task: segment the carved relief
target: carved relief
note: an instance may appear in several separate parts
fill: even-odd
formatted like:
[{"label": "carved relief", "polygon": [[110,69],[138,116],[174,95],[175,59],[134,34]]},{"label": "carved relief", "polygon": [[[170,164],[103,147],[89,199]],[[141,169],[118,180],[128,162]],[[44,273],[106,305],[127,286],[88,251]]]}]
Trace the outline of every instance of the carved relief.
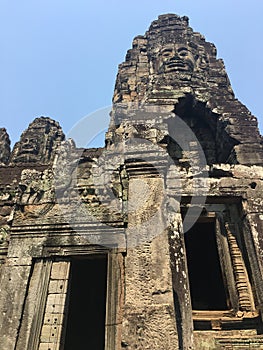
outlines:
[{"label": "carved relief", "polygon": [[8,234],[9,226],[5,225],[5,226],[0,228],[0,246],[5,245],[7,242],[8,238]]},{"label": "carved relief", "polygon": [[189,46],[180,44],[168,44],[164,45],[157,56],[155,67],[155,71],[159,74],[164,73],[169,73],[178,71],[181,72],[193,72],[196,64],[194,56]]},{"label": "carved relief", "polygon": [[9,233],[10,229],[9,225],[2,225],[4,226],[0,227],[0,271],[1,269],[1,265],[5,263],[5,261],[7,254],[10,235]]},{"label": "carved relief", "polygon": [[209,66],[209,59],[208,55],[202,47],[200,47],[199,52],[196,59],[196,65],[197,69],[202,70],[207,69]]},{"label": "carved relief", "polygon": [[73,171],[77,168],[79,160],[78,154],[76,154],[76,147],[74,142],[71,138],[70,140],[63,141],[60,145],[56,152],[53,167],[55,184],[57,193],[62,191],[62,192],[66,190],[70,186],[72,179],[72,175]]},{"label": "carved relief", "polygon": [[[36,135],[32,132],[28,131],[21,140],[19,145],[18,148],[17,156],[22,160],[24,155],[24,159],[27,159],[31,158],[31,160],[35,160],[36,159],[38,154],[39,154],[41,142],[41,137],[40,135]],[[30,155],[30,157],[28,157],[25,155]]]},{"label": "carved relief", "polygon": [[233,226],[230,230],[230,225],[226,222],[226,229],[231,258],[233,266],[233,270],[235,279],[236,288],[238,296],[239,304],[239,311],[245,311],[250,312],[255,310],[251,289],[248,276],[242,254],[238,245],[237,240],[233,231]]},{"label": "carved relief", "polygon": [[[107,147],[99,149],[77,149],[72,140],[65,141],[59,124],[48,118],[37,118],[22,135],[12,154],[11,165],[7,167],[9,155],[7,134],[3,132],[3,149],[0,130],[0,198],[3,202],[0,212],[0,265],[1,273],[0,314],[2,318],[0,330],[0,343],[4,349],[51,350],[63,346],[63,330],[71,284],[69,277],[70,261],[72,257],[93,259],[95,255],[108,255],[107,302],[105,326],[106,342],[105,349],[193,349],[193,337],[196,344],[195,349],[263,348],[262,326],[258,309],[263,305],[262,281],[263,219],[263,171],[261,167],[232,164],[217,164],[232,147],[232,142],[222,130],[227,125],[237,136],[236,127],[242,122],[242,128],[254,137],[256,120],[224,89],[228,83],[220,61],[216,59],[213,46],[188,27],[188,19],[173,15],[159,17],[145,35],[137,38],[120,68],[115,93],[115,102],[126,102],[115,105],[111,114],[112,122],[107,138]],[[199,224],[209,222],[209,232],[215,237],[215,260],[221,273],[225,304],[222,309],[205,305],[197,310],[191,307],[190,291],[183,237],[184,225],[200,207],[202,211]],[[205,153],[208,166],[199,167],[196,140],[189,140],[189,148],[181,147],[172,130],[177,115],[182,118],[196,135]],[[241,197],[247,209],[241,216],[239,210],[233,218],[229,213],[229,203],[236,203]],[[210,295],[219,289],[218,277],[212,291],[207,273],[203,279],[197,278],[198,286],[207,281],[206,289]],[[201,247],[211,250],[211,244],[206,246],[199,238],[195,245],[198,258],[206,253]],[[198,202],[206,183],[208,187],[207,205]],[[248,230],[239,229],[244,216]],[[208,260],[209,274],[215,275],[215,270]],[[139,103],[143,104],[142,114],[136,114]],[[180,199],[183,207],[183,217],[179,213]],[[136,141],[147,140],[138,148]],[[205,173],[205,167],[210,174],[207,181]]]},{"label": "carved relief", "polygon": [[9,160],[10,154],[10,140],[5,128],[0,128],[0,165],[3,164],[7,164]]},{"label": "carved relief", "polygon": [[44,170],[43,172],[31,169],[23,169],[21,176],[21,180],[19,184],[20,190],[20,195],[18,199],[17,198],[17,203],[20,209],[20,216],[22,213],[22,217],[27,216],[32,217],[36,217],[44,215],[53,207],[55,203],[55,199],[53,181],[53,172],[49,169]]},{"label": "carved relief", "polygon": [[49,118],[41,117],[42,118],[37,118],[29,125],[28,129],[23,132],[21,136],[20,141],[15,144],[11,157],[11,162],[17,163],[19,162],[28,163],[38,163],[40,164],[47,163],[54,158],[54,151],[58,146],[60,142],[64,139],[64,135],[61,128],[58,123]]}]

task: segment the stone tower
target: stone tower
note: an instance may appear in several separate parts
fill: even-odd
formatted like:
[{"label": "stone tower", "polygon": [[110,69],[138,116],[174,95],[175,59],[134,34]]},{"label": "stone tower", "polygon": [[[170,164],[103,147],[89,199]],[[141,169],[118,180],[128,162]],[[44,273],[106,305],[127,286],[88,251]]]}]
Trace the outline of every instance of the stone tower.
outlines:
[{"label": "stone tower", "polygon": [[73,140],[64,140],[64,135],[58,123],[48,118],[37,118],[22,135],[10,155],[9,139],[5,129],[0,129],[0,347],[6,350],[78,350],[86,348],[99,350],[142,349],[166,350],[215,349],[263,349],[262,319],[263,297],[263,216],[263,161],[262,138],[259,132],[256,118],[235,98],[222,60],[216,58],[216,48],[188,26],[188,18],[170,14],[160,16],[143,36],[136,37],[124,63],[120,65],[116,81],[110,125],[106,137],[105,147],[97,149],[77,149]]}]

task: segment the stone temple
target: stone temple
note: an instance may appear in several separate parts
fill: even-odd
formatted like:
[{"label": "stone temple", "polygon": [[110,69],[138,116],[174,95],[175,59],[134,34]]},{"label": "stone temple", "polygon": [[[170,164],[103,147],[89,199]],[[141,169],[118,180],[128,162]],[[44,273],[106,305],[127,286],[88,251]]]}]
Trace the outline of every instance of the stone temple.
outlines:
[{"label": "stone temple", "polygon": [[0,128],[0,350],[7,350],[136,350],[263,349],[263,142],[256,119],[242,103],[235,98],[222,60],[216,58],[216,47],[188,26],[188,18],[167,14],[159,17],[144,35],[135,38],[125,60],[119,67],[113,99],[110,124],[106,134],[105,147],[96,149],[77,148],[73,140],[66,138],[57,122],[45,117],[37,118],[32,122],[11,151],[9,138],[5,128]]}]

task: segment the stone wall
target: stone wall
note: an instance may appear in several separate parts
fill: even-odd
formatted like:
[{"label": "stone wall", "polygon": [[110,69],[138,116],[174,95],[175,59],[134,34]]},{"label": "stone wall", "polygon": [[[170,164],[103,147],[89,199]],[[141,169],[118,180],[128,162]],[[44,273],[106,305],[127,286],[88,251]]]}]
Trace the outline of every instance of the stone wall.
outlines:
[{"label": "stone wall", "polygon": [[[94,259],[107,256],[107,288],[105,320],[105,349],[197,350],[208,349],[263,349],[262,323],[263,295],[262,279],[263,275],[263,167],[262,138],[257,127],[257,120],[234,96],[222,60],[216,59],[216,48],[188,26],[188,18],[170,14],[160,16],[143,36],[136,37],[124,63],[120,65],[116,81],[110,125],[106,137],[106,148],[90,149],[78,149],[72,140],[66,140],[58,123],[49,118],[35,118],[11,152],[9,148],[10,141],[5,129],[0,129],[0,347],[7,350],[62,350],[64,345],[70,295],[72,259]],[[225,310],[192,309],[193,296],[184,234],[196,223],[213,222],[220,265],[229,304]]]}]

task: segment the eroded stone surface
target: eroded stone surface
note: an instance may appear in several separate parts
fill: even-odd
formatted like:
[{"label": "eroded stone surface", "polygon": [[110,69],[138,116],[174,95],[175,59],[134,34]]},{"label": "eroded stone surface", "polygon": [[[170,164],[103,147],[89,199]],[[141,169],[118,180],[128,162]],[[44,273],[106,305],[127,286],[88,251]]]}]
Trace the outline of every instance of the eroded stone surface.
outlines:
[{"label": "eroded stone surface", "polygon": [[0,165],[8,163],[10,155],[10,140],[5,128],[0,128]]},{"label": "eroded stone surface", "polygon": [[[138,102],[144,105],[162,106],[162,113],[168,110],[175,113],[189,125],[196,135],[204,150],[208,163],[226,163],[257,164],[262,165],[263,157],[263,152],[261,143],[262,139],[258,131],[256,118],[252,116],[248,109],[235,98],[222,60],[216,58],[216,49],[214,45],[206,41],[202,35],[193,31],[188,25],[188,18],[171,15],[160,15],[158,20],[153,22],[144,36],[139,36],[134,39],[132,48],[128,51],[125,62],[120,65],[115,86],[114,103],[132,106],[138,107]],[[112,116],[112,125],[119,125],[119,118],[117,110]],[[156,129],[162,129],[156,117],[153,124]],[[148,137],[144,133],[140,133],[142,137]],[[166,123],[164,115],[161,122]]]},{"label": "eroded stone surface", "polygon": [[[136,37],[124,63],[120,65],[116,82],[110,126],[106,135],[106,148],[78,149],[72,140],[64,140],[64,135],[58,123],[45,117],[35,119],[21,137],[9,158],[9,141],[5,129],[0,130],[0,348],[11,350],[59,349],[64,347],[68,301],[71,279],[70,267],[72,259],[108,257],[106,318],[105,323],[105,349],[197,350],[208,349],[262,349],[263,273],[263,173],[262,140],[257,127],[257,120],[234,96],[222,60],[217,59],[215,46],[188,27],[188,18],[170,14],[160,16],[143,36]],[[193,220],[214,222],[220,261],[230,304],[227,310],[192,310],[191,288],[184,237],[187,225]]]},{"label": "eroded stone surface", "polygon": [[54,152],[58,146],[60,142],[64,139],[64,135],[61,128],[57,122],[49,118],[45,117],[41,117],[35,119],[29,126],[27,130],[25,130],[21,136],[20,141],[16,143],[12,152],[11,159],[11,163],[31,163],[44,164],[49,162],[53,160]]}]

